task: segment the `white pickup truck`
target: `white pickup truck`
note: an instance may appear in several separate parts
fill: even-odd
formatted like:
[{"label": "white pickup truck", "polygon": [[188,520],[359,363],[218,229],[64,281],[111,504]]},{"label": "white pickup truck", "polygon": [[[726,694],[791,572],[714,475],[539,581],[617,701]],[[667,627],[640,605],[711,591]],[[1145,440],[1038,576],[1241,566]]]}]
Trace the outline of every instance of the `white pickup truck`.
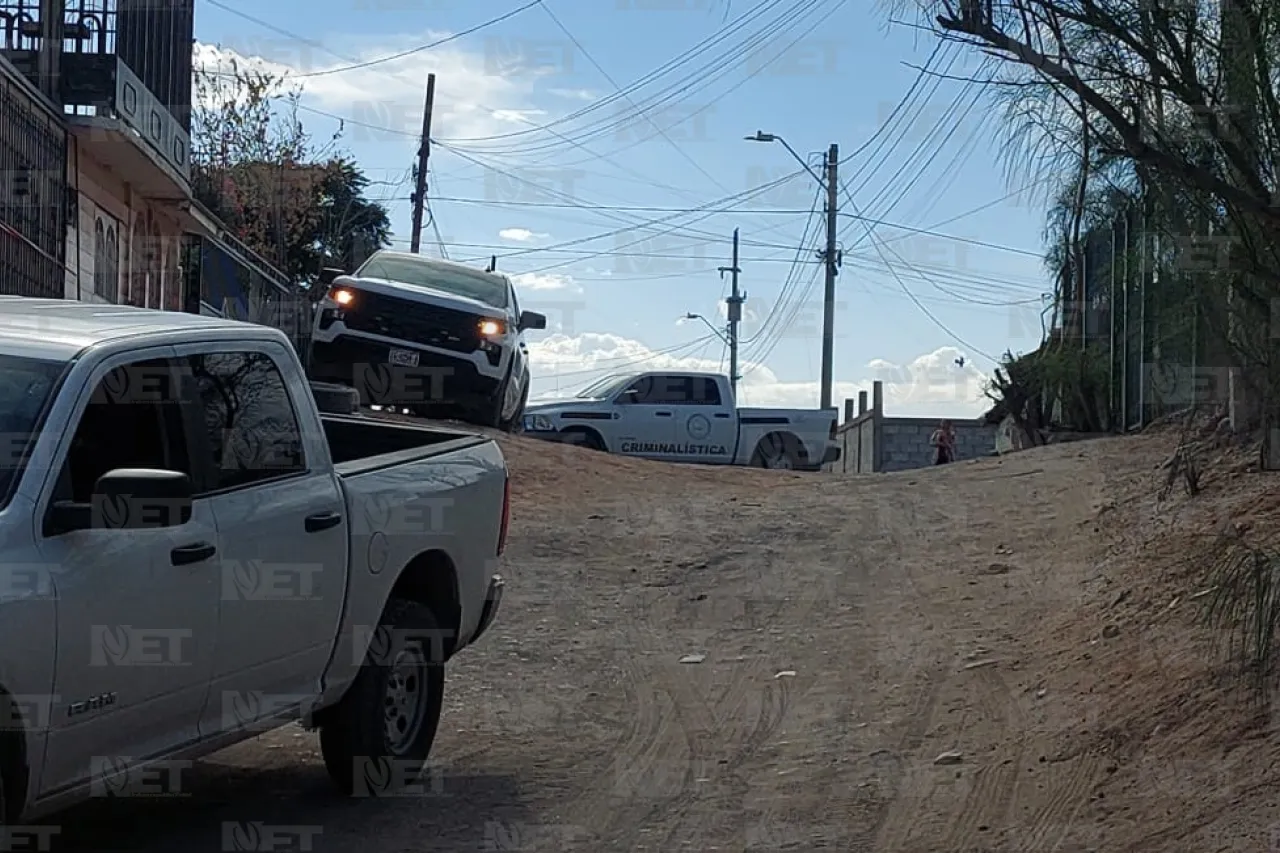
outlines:
[{"label": "white pickup truck", "polygon": [[96,795],[152,793],[189,760],[294,720],[319,730],[324,761],[336,784],[347,793],[374,797],[415,779],[430,752],[441,712],[445,661],[483,635],[496,615],[503,587],[495,568],[505,545],[510,493],[504,458],[491,439],[470,434],[319,413],[296,354],[283,333],[266,327],[195,315],[62,301],[0,297],[0,823],[11,825]]},{"label": "white pickup truck", "polygon": [[803,470],[816,470],[840,457],[836,442],[837,410],[738,408],[727,376],[693,372],[663,371],[613,375],[600,380],[571,398],[528,404],[522,430],[531,437],[575,444],[602,451],[663,461]]}]

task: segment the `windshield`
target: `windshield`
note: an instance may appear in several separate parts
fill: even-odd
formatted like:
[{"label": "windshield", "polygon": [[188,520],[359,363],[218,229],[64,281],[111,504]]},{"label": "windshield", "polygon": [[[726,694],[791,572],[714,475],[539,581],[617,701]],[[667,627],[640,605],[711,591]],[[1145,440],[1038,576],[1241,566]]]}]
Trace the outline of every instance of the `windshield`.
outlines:
[{"label": "windshield", "polygon": [[610,375],[590,385],[574,396],[579,399],[604,399],[611,396],[634,379],[634,375]]},{"label": "windshield", "polygon": [[44,360],[0,354],[0,508],[8,503],[11,490],[23,468],[27,454],[39,433],[39,428],[45,408],[65,366],[65,362]]},{"label": "windshield", "polygon": [[478,271],[471,271],[439,266],[424,260],[376,254],[356,271],[356,277],[382,278],[415,286],[431,288],[455,295],[477,300],[496,308],[503,309],[507,307],[507,283],[502,277]]}]

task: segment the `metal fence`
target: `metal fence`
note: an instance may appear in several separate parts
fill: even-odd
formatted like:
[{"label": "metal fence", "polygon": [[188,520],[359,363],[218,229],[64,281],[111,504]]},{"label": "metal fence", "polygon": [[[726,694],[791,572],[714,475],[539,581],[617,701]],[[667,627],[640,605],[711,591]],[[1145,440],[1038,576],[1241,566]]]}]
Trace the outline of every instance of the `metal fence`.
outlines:
[{"label": "metal fence", "polygon": [[64,123],[7,61],[0,57],[0,294],[52,298],[64,298],[66,275],[65,259],[69,194],[67,179],[67,131]]},{"label": "metal fence", "polygon": [[311,324],[311,309],[305,291],[291,285],[286,278],[257,258],[252,252],[229,237],[220,240],[188,234],[184,244],[184,265],[187,277],[187,297],[185,311],[251,322],[279,329],[289,337],[304,362],[309,351]]}]

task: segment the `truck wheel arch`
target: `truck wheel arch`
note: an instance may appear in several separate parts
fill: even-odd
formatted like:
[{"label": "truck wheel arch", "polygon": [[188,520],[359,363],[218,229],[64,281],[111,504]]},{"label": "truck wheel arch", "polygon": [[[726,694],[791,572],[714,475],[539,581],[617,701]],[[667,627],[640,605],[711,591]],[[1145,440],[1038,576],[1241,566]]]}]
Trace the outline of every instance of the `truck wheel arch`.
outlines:
[{"label": "truck wheel arch", "polygon": [[807,451],[803,442],[792,432],[785,430],[776,430],[766,434],[759,439],[750,459],[750,465],[759,467],[763,465],[762,461],[765,455],[779,452],[788,454],[795,465],[807,465]]},{"label": "truck wheel arch", "polygon": [[607,445],[599,432],[587,426],[575,425],[562,430],[563,442],[571,445],[604,452],[608,451]]},{"label": "truck wheel arch", "polygon": [[416,602],[430,608],[438,624],[445,634],[445,655],[450,657],[456,649],[458,633],[461,626],[461,607],[456,568],[451,558],[444,551],[432,550],[418,555],[402,570],[390,594],[390,598],[397,598]]}]

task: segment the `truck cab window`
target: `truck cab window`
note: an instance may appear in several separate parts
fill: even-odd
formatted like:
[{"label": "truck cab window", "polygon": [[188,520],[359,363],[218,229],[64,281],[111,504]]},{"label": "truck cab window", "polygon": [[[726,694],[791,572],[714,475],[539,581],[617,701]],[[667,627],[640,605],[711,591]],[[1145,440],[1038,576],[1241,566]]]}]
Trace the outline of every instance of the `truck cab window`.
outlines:
[{"label": "truck cab window", "polygon": [[688,402],[692,404],[710,406],[720,406],[722,402],[719,383],[713,377],[693,377],[691,381],[691,397]]},{"label": "truck cab window", "polygon": [[77,503],[91,503],[95,483],[104,473],[121,468],[147,468],[173,470],[191,475],[187,441],[183,428],[181,406],[171,362],[166,359],[156,359],[120,366],[109,372],[95,388],[75,430],[57,488],[59,499],[69,499]]},{"label": "truck cab window", "polygon": [[204,410],[206,430],[213,457],[215,490],[233,488],[306,471],[299,424],[283,378],[278,368],[268,355],[257,352],[205,353],[191,357],[190,364]]}]

